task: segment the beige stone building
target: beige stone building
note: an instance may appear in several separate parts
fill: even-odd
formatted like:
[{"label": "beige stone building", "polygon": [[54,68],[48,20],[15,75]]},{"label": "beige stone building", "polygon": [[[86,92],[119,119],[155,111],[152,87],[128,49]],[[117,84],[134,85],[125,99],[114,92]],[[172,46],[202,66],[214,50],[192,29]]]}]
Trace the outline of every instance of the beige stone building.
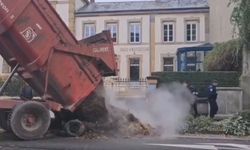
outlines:
[{"label": "beige stone building", "polygon": [[51,4],[55,9],[60,16],[61,18],[73,33],[75,32],[75,11],[84,6],[88,3],[88,0],[49,0]]},{"label": "beige stone building", "polygon": [[[151,72],[160,71],[178,71],[177,54],[178,48],[198,46],[207,43],[212,43],[226,41],[232,38],[232,26],[230,23],[230,16],[232,9],[227,7],[229,0],[159,0],[143,2],[123,2],[95,3],[94,0],[50,0],[52,5],[72,32],[76,35],[77,39],[82,39],[100,32],[107,29],[110,30],[114,41],[115,52],[117,56],[117,61],[119,69],[119,77],[128,80],[136,80],[143,79],[151,74]],[[6,63],[0,57],[0,75],[9,74],[10,69]],[[194,66],[190,65],[189,67],[195,70],[203,70],[202,65]],[[204,58],[204,54],[200,54],[199,57],[201,63]],[[193,54],[189,53],[187,57],[194,58]]]},{"label": "beige stone building", "polygon": [[233,38],[234,38],[233,27],[232,23],[231,22],[231,16],[233,9],[232,5],[229,5],[230,0],[208,0],[210,9],[209,18],[209,40],[211,43],[222,42],[230,40]]},{"label": "beige stone building", "polygon": [[[209,42],[209,7],[206,0],[178,0],[173,0],[171,1],[159,1],[135,2],[89,3],[91,4],[79,9],[76,13],[76,37],[79,39],[85,38],[94,34],[101,32],[102,30],[109,29],[115,39],[114,46],[120,72],[118,77],[130,80],[136,80],[143,79],[151,74],[151,72],[160,71],[177,71],[177,56],[176,58],[177,49],[181,47],[197,46]],[[196,68],[203,70],[202,65],[201,68]]]}]

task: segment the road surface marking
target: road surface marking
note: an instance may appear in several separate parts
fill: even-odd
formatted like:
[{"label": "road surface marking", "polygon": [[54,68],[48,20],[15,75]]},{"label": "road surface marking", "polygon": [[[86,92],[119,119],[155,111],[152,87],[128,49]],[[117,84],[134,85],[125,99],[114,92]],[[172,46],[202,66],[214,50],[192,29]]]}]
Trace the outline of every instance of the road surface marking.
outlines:
[{"label": "road surface marking", "polygon": [[150,143],[146,143],[146,145],[153,146],[159,146],[170,147],[187,148],[197,149],[204,150],[216,150],[220,149],[235,150],[239,150],[237,149],[244,150],[250,150],[250,145],[237,144],[231,143],[205,143],[189,144],[166,144]]},{"label": "road surface marking", "polygon": [[222,146],[228,146],[236,148],[240,148],[246,150],[250,150],[250,145],[237,144],[231,143],[198,143],[201,144],[207,145]]},{"label": "road surface marking", "polygon": [[197,145],[199,144],[195,145],[191,145],[177,144],[161,144],[147,143],[146,145],[154,146],[158,146],[171,147],[187,148],[197,149],[204,150],[218,150],[218,148],[214,147],[216,146],[210,145]]}]

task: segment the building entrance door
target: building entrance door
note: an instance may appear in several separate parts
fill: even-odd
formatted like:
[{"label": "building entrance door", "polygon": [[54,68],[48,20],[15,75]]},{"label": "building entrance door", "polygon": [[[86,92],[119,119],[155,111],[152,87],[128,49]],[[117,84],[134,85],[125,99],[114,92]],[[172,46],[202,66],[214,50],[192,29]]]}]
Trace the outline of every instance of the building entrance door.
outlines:
[{"label": "building entrance door", "polygon": [[130,80],[133,81],[139,81],[140,75],[140,58],[130,58],[129,62],[130,60]]}]

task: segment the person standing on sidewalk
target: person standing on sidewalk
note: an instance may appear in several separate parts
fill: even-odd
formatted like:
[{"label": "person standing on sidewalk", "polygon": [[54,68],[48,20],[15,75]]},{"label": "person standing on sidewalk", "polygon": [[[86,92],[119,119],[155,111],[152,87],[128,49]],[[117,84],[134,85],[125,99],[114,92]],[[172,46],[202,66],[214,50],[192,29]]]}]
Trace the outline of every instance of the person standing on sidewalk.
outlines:
[{"label": "person standing on sidewalk", "polygon": [[183,83],[184,87],[185,87],[189,90],[191,94],[193,94],[194,97],[193,102],[191,106],[193,110],[193,114],[195,118],[198,117],[199,113],[198,115],[197,104],[196,98],[198,94],[198,93],[196,89],[189,81],[186,81]]},{"label": "person standing on sidewalk", "polygon": [[196,98],[198,94],[198,93],[196,89],[193,85],[189,83],[187,87],[188,87],[189,91],[193,94],[194,98],[194,103],[193,101],[192,106],[194,113],[195,114],[193,114],[195,118],[198,117],[199,113],[198,115],[197,105],[197,101]]},{"label": "person standing on sidewalk", "polygon": [[218,86],[218,82],[215,80],[211,81],[213,82],[208,86],[208,101],[210,105],[210,118],[214,118],[215,114],[217,114],[218,110],[217,99],[217,91],[216,87]]}]

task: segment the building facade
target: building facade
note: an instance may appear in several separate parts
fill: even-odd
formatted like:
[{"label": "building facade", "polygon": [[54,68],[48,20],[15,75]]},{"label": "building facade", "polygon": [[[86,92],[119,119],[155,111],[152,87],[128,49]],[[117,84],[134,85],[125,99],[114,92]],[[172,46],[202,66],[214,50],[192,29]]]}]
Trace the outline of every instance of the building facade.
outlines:
[{"label": "building facade", "polygon": [[60,16],[61,18],[69,28],[73,34],[74,32],[75,34],[75,11],[89,3],[88,0],[48,0],[55,9]]},{"label": "building facade", "polygon": [[[188,47],[194,47],[209,43],[213,43],[226,41],[232,39],[232,26],[230,23],[230,15],[232,11],[232,7],[227,7],[229,0],[159,0],[143,2],[110,2],[103,3],[85,0],[50,0],[51,3],[66,24],[79,40],[103,31],[104,30],[110,30],[114,41],[114,45],[119,71],[118,76],[123,79],[130,80],[137,80],[144,79],[153,72],[160,71],[179,71],[177,53],[179,48]],[[199,53],[187,52],[185,55],[186,59],[191,61],[195,59],[199,61],[201,65],[195,65],[191,63],[186,66],[190,71],[203,70],[202,60],[203,62],[206,53]],[[2,58],[0,58],[0,75],[8,74],[11,70]]]},{"label": "building facade", "polygon": [[[92,3],[80,9],[76,13],[76,35],[77,39],[82,39],[105,30],[110,30],[111,34],[114,39],[114,45],[119,71],[119,77],[129,80],[139,80],[145,78],[155,71],[177,71],[177,59],[176,54],[178,48],[191,46],[197,46],[209,42],[209,7],[207,1],[193,0],[188,2],[172,1],[124,2],[102,3]],[[203,69],[202,66],[199,68],[194,69]]]},{"label": "building facade", "polygon": [[209,5],[210,9],[209,18],[209,41],[212,43],[224,42],[232,39],[235,38],[234,29],[234,27],[231,22],[231,16],[233,9],[233,4],[229,5],[230,1],[231,0],[208,0]]}]

